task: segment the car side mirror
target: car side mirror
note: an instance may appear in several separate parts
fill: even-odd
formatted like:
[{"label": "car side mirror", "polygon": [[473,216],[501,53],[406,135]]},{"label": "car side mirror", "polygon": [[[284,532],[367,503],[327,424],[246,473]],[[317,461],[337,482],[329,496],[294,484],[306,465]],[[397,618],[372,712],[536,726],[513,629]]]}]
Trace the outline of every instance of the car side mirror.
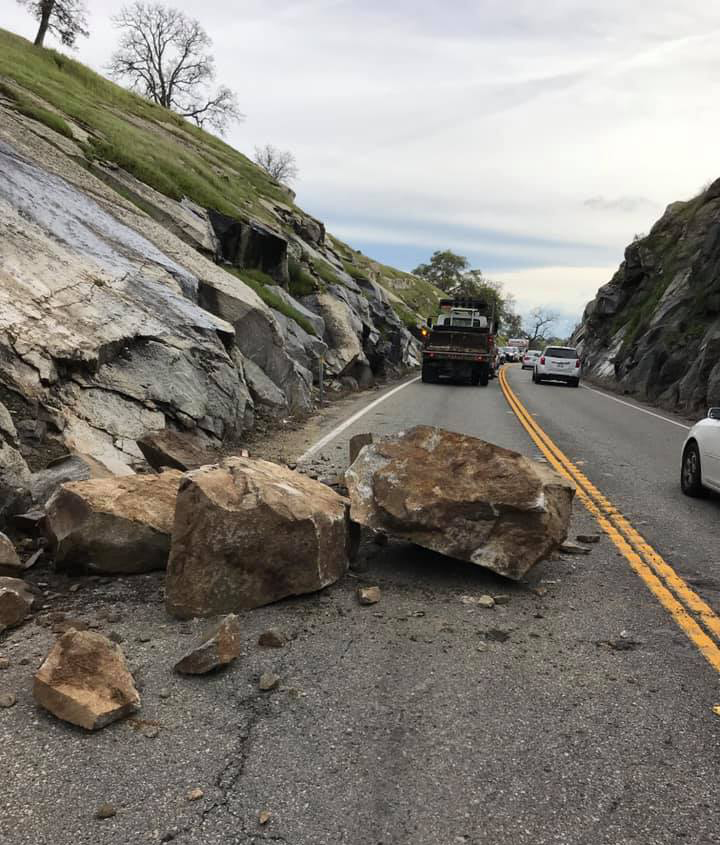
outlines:
[{"label": "car side mirror", "polygon": [[711,407],[708,411],[707,417],[710,419],[720,420],[720,407]]}]

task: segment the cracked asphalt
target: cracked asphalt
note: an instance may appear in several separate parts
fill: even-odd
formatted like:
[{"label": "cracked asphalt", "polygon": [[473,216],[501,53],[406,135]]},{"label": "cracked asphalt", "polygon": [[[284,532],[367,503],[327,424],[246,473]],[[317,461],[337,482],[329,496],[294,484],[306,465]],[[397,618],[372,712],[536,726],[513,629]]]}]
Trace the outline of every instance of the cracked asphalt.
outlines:
[{"label": "cracked asphalt", "polygon": [[[323,592],[240,614],[245,630],[245,653],[228,669],[207,677],[179,677],[171,668],[208,623],[171,621],[163,611],[162,574],[118,579],[71,578],[42,569],[30,577],[47,593],[45,615],[0,637],[0,653],[10,658],[10,668],[0,671],[0,691],[15,692],[18,704],[0,712],[2,760],[1,845],[120,845],[172,841],[190,845],[245,845],[267,841],[299,845],[442,845],[453,843],[636,845],[720,842],[720,718],[711,711],[720,700],[717,677],[604,536],[587,557],[559,555],[536,566],[522,584],[509,583],[487,572],[393,540],[381,547],[365,536],[357,562],[345,578]],[[31,675],[54,640],[46,613],[56,610],[119,637],[144,699],[138,716],[91,735],[60,722],[34,706],[31,694]],[[427,423],[463,430],[537,457],[534,446],[509,411],[495,382],[487,388],[414,384],[375,408],[314,456],[308,468],[328,477],[344,469],[350,435]],[[289,459],[300,454],[322,433],[375,397],[375,393],[348,400],[265,452]],[[291,638],[283,649],[260,648],[257,636],[272,626]],[[593,519],[576,503],[572,533],[599,533]],[[377,605],[359,606],[355,590],[377,584],[383,593]],[[486,610],[466,601],[485,593],[509,596],[507,603]],[[260,693],[257,678],[265,670],[281,677],[278,689]],[[116,816],[98,821],[94,812],[105,801],[116,807]],[[203,789],[201,800],[187,801],[189,789]],[[144,734],[146,726],[160,727],[155,739]],[[561,429],[551,432],[563,446]]]}]

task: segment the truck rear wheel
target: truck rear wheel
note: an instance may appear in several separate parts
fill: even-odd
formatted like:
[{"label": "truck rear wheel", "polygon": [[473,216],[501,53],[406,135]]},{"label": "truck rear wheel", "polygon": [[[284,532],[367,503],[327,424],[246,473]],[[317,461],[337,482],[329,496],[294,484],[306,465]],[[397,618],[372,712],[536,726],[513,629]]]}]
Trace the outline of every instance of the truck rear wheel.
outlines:
[{"label": "truck rear wheel", "polygon": [[480,371],[479,376],[479,384],[484,387],[488,385],[489,381],[489,366],[484,364]]}]

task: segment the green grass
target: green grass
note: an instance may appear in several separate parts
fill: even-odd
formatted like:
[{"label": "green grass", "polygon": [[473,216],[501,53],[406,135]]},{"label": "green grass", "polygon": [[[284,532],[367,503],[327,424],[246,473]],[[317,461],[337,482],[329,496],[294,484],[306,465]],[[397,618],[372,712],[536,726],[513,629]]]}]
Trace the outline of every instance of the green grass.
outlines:
[{"label": "green grass", "polygon": [[395,312],[408,329],[418,326],[418,316],[405,306],[397,303],[394,303],[393,307]]},{"label": "green grass", "polygon": [[43,124],[62,135],[71,139],[74,137],[70,127],[63,117],[34,103],[30,98],[11,86],[0,81],[0,94],[14,101],[16,110],[22,114]]},{"label": "green grass", "polygon": [[341,283],[339,277],[329,264],[323,260],[311,260],[311,266],[316,275],[325,283],[331,285],[337,285]]},{"label": "green grass", "polygon": [[361,284],[370,282],[370,278],[367,272],[364,271],[349,261],[342,258],[342,263],[345,270],[354,280]]},{"label": "green grass", "polygon": [[289,282],[289,291],[291,295],[297,298],[315,293],[317,289],[317,284],[310,274],[297,259],[291,258],[288,260]]},{"label": "green grass", "polygon": [[277,294],[266,286],[273,286],[278,283],[268,275],[258,269],[241,269],[230,267],[223,267],[226,271],[236,276],[256,292],[266,305],[298,323],[308,334],[316,335],[315,327],[297,310],[286,302]]},{"label": "green grass", "polygon": [[[85,155],[113,161],[160,192],[177,199],[184,195],[198,203],[234,216],[247,217],[249,213],[259,219],[269,219],[269,214],[258,200],[262,196],[292,205],[287,195],[259,168],[243,155],[215,136],[200,129],[172,112],[154,104],[111,82],[73,59],[52,50],[37,48],[19,36],[0,29],[0,74],[50,104],[91,134],[92,138]],[[38,108],[28,100],[35,113],[30,115],[72,137],[68,124],[52,112]],[[137,125],[138,119],[148,125]],[[227,178],[217,172],[219,167]]]}]

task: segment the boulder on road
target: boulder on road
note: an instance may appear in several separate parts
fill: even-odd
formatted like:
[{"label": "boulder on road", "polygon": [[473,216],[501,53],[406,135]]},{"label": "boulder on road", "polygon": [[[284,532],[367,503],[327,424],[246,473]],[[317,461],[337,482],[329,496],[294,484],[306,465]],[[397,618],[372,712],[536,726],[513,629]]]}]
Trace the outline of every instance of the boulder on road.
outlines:
[{"label": "boulder on road", "polygon": [[178,495],[166,585],[166,603],[170,614],[179,617],[208,616],[261,606],[289,596],[317,591],[337,580],[347,570],[349,534],[348,501],[324,485],[292,471],[287,467],[260,460],[237,457],[227,459],[217,466],[203,468],[190,473],[183,480]]},{"label": "boulder on road", "polygon": [[0,577],[0,633],[7,628],[14,627],[22,623],[30,612],[35,601],[35,597],[27,583],[20,579],[12,577]]},{"label": "boulder on road", "polygon": [[207,639],[187,653],[174,667],[176,672],[183,674],[204,674],[221,667],[229,664],[241,654],[241,630],[238,618],[235,614],[229,614],[221,622]]},{"label": "boulder on road", "polygon": [[0,575],[5,576],[15,576],[21,573],[24,569],[23,565],[11,540],[4,534],[0,531]]},{"label": "boulder on road", "polygon": [[566,539],[575,487],[571,483],[550,468],[511,451],[472,437],[426,426],[418,426],[408,431],[384,437],[365,447],[346,474],[351,503],[351,519],[371,528],[453,557],[480,565],[513,579],[518,579]]},{"label": "boulder on road", "polygon": [[215,463],[218,459],[218,452],[209,442],[199,436],[168,429],[149,433],[137,440],[137,445],[150,466],[157,471],[168,468],[178,470],[182,472],[198,468],[204,465]]},{"label": "boulder on road", "polygon": [[72,629],[59,638],[34,677],[33,695],[38,703],[58,718],[89,730],[96,730],[139,709],[140,699],[120,648],[102,635],[88,631],[77,631]]},{"label": "boulder on road", "polygon": [[175,469],[156,475],[137,475],[94,479],[66,484],[52,496],[47,505],[46,529],[56,563],[88,566],[93,571],[114,574],[132,574],[165,568],[168,558],[176,497],[182,474]]}]

